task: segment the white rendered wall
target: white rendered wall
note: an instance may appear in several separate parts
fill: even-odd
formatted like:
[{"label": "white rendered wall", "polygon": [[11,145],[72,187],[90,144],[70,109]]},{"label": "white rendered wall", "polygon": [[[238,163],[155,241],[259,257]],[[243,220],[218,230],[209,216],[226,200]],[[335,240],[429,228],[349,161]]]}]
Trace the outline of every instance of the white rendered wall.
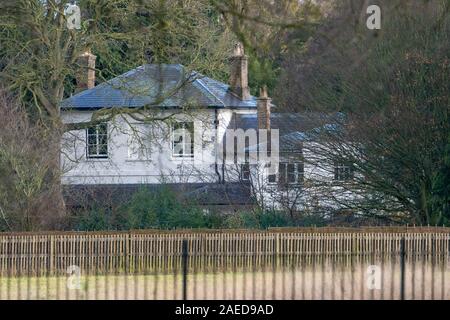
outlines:
[{"label": "white rendered wall", "polygon": [[[150,151],[146,157],[139,159],[130,155],[131,145],[130,136],[134,135],[130,129],[130,125],[134,127],[137,122],[128,117],[118,117],[108,123],[108,151],[109,155],[108,159],[87,159],[86,154],[86,129],[65,133],[62,143],[62,156],[63,184],[132,184],[168,182],[177,183],[212,182],[217,178],[214,165],[216,156],[215,147],[216,140],[221,142],[234,112],[229,109],[217,109],[217,115],[219,122],[216,134],[214,130],[215,110],[211,109],[202,109],[188,114],[178,114],[173,117],[178,121],[193,121],[197,132],[201,135],[194,137],[195,158],[177,158],[172,156],[172,140],[169,127],[160,122],[153,124],[145,125],[151,127],[152,134],[139,140],[146,145]],[[63,111],[62,115],[64,123],[80,123],[90,121],[93,111]],[[173,114],[173,111],[167,111],[160,114],[162,116]],[[257,111],[252,109],[240,112],[254,113]]]},{"label": "white rendered wall", "polygon": [[[260,163],[256,166],[252,167],[251,182],[253,193],[256,197],[260,205],[268,209],[285,210],[287,206],[292,206],[293,209],[302,211],[319,207],[338,209],[343,208],[340,204],[342,200],[353,200],[357,198],[357,195],[350,191],[347,184],[352,182],[342,182],[334,180],[334,168],[333,164],[327,163],[327,160],[313,151],[324,147],[312,142],[305,142],[303,146],[304,180],[304,184],[297,186],[292,185],[282,189],[277,183],[269,183],[268,177],[269,173],[265,167],[266,163]],[[280,155],[280,162],[297,162],[302,161],[290,158],[286,158]],[[320,154],[324,154],[322,148]]]}]

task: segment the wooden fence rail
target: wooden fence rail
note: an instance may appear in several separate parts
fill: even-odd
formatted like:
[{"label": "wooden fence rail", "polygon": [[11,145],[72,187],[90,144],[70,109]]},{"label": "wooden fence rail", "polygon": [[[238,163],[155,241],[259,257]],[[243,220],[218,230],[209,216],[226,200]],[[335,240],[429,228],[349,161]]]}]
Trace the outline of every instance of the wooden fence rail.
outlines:
[{"label": "wooden fence rail", "polygon": [[415,229],[402,232],[376,232],[376,230],[351,232],[347,229],[333,232],[329,230],[322,232],[316,229],[277,229],[265,231],[228,231],[212,232],[208,231],[190,232],[186,231],[168,232],[141,231],[137,232],[79,233],[10,233],[0,234],[0,276],[45,276],[66,274],[67,268],[74,265],[79,267],[86,274],[107,274],[163,272],[178,272],[182,266],[182,244],[184,239],[188,241],[189,270],[212,270],[223,269],[229,266],[236,268],[254,268],[274,264],[293,263],[298,256],[307,255],[335,255],[365,256],[399,254],[401,239],[405,238],[405,251],[407,256],[422,255],[443,256],[448,257],[450,246],[450,233],[448,228],[434,228],[423,233]]}]

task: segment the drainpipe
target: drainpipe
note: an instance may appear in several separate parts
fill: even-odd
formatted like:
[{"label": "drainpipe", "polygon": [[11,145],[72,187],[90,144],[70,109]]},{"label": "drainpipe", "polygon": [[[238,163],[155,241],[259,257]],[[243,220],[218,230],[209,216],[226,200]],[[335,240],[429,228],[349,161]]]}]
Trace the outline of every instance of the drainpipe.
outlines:
[{"label": "drainpipe", "polygon": [[215,158],[215,171],[218,177],[218,182],[221,183],[221,177],[218,166],[218,153],[217,155],[218,149],[217,151],[218,145],[218,126],[219,122],[218,117],[218,112],[217,108],[214,109],[215,113],[214,125],[215,127],[215,143],[216,147]]}]

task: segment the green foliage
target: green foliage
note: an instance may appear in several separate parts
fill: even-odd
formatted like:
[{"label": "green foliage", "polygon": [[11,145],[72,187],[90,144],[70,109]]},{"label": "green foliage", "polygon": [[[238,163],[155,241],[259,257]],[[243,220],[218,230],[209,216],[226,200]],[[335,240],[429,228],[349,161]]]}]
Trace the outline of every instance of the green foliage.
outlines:
[{"label": "green foliage", "polygon": [[303,217],[292,219],[288,214],[281,211],[245,211],[233,213],[222,213],[212,210],[205,210],[186,200],[177,198],[177,194],[169,188],[163,187],[157,190],[141,189],[135,193],[129,202],[115,209],[107,209],[96,206],[84,212],[79,212],[76,216],[76,220],[74,229],[87,231],[116,230],[161,229],[167,230],[174,229],[196,229],[200,228],[219,229],[265,229],[273,227],[306,226],[323,224],[324,220],[318,217]]},{"label": "green foliage", "polygon": [[272,211],[274,212],[261,212],[259,215],[259,222],[260,228],[265,229],[272,227],[283,227],[292,226],[294,222],[290,219],[288,215],[282,212],[276,211]]},{"label": "green foliage", "polygon": [[154,195],[148,192],[144,188],[135,193],[129,203],[119,210],[120,214],[119,225],[126,229],[133,229],[152,228],[157,227],[158,223],[158,217],[157,213],[155,209],[155,200]]},{"label": "green foliage", "polygon": [[251,211],[247,212],[239,212],[234,214],[228,215],[224,217],[224,228],[237,229],[264,229],[280,227],[298,227],[321,226],[326,225],[326,221],[321,215],[308,215],[304,216],[302,215],[292,218],[286,213],[282,211]]},{"label": "green foliage", "polygon": [[197,228],[220,228],[222,224],[221,216],[214,212],[205,214],[202,209],[186,201],[177,198],[177,194],[168,188],[164,187],[155,191],[143,188],[136,192],[129,202],[114,210],[95,207],[85,212],[78,213],[76,218],[75,229],[80,230],[106,230],[110,229],[121,230],[156,229]]},{"label": "green foliage", "polygon": [[272,92],[277,82],[280,64],[283,55],[290,46],[303,47],[305,42],[311,34],[312,30],[322,15],[319,4],[312,0],[299,1],[295,0],[284,0],[280,1],[262,0],[236,1],[220,0],[211,1],[223,15],[223,19],[237,38],[244,44],[246,52],[249,57],[249,84],[252,94],[257,95],[259,90],[263,85],[267,85],[270,93]]},{"label": "green foliage", "polygon": [[249,60],[249,86],[253,95],[258,96],[259,94],[259,89],[265,85],[268,87],[269,91],[273,90],[277,82],[278,75],[279,71],[279,67],[275,65],[273,61],[267,58],[262,58],[252,55]]},{"label": "green foliage", "polygon": [[103,208],[99,207],[95,207],[89,211],[82,214],[78,218],[77,227],[76,225],[76,230],[89,231],[98,231],[107,230],[111,229],[111,219],[109,215],[108,211]]}]

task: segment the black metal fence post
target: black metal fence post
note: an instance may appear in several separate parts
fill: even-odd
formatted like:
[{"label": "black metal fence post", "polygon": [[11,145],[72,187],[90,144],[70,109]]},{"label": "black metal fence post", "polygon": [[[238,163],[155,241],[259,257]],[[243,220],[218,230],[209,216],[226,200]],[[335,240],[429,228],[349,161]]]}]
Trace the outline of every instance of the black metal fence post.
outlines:
[{"label": "black metal fence post", "polygon": [[187,283],[188,263],[188,242],[187,240],[183,240],[182,245],[182,263],[183,273],[182,277],[183,285],[183,300],[187,300]]},{"label": "black metal fence post", "polygon": [[406,253],[405,252],[405,248],[406,242],[405,237],[402,237],[400,247],[400,257],[401,275],[400,294],[400,298],[401,300],[405,300],[405,257]]},{"label": "black metal fence post", "polygon": [[277,259],[277,242],[276,235],[274,235],[272,242],[272,251],[273,249],[272,256],[272,299],[275,300],[276,296],[276,283]]}]

